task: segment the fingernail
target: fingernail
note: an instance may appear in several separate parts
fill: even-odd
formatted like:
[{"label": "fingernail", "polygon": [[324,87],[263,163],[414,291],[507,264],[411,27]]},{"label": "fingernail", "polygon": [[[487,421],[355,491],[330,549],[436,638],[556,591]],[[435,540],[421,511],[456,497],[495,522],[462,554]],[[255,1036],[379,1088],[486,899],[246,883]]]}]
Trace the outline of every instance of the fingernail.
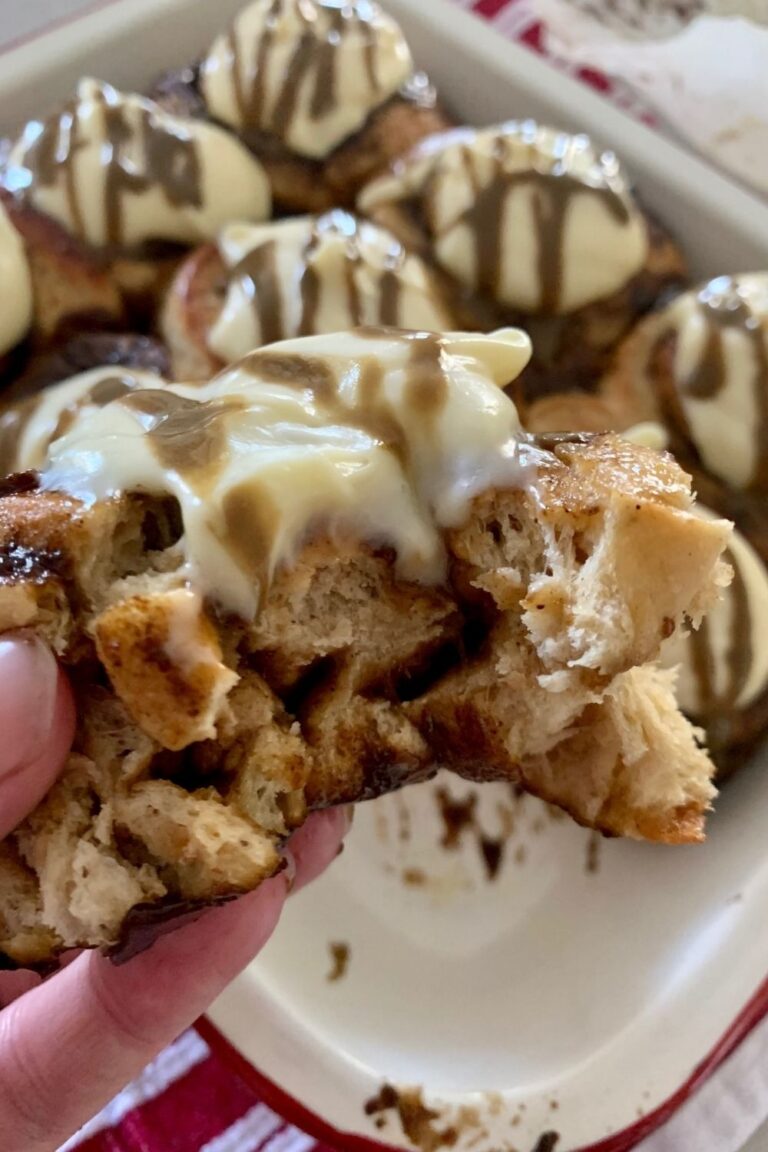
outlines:
[{"label": "fingernail", "polygon": [[296,861],[290,849],[286,848],[283,852],[284,867],[281,873],[285,879],[287,892],[290,894],[295,884],[297,869]]},{"label": "fingernail", "polygon": [[348,832],[351,828],[354,820],[355,810],[355,806],[351,804],[346,806],[341,810],[344,817],[345,824],[344,833]]},{"label": "fingernail", "polygon": [[55,714],[58,682],[56,662],[48,647],[32,634],[21,632],[0,637],[0,730],[3,740],[0,750],[0,776],[6,775],[35,762],[44,754]]}]

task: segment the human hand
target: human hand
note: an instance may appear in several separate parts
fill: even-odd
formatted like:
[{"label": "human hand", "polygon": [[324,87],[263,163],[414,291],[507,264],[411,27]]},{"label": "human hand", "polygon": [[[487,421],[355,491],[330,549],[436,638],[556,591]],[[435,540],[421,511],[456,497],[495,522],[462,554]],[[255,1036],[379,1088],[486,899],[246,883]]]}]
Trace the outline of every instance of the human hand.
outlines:
[{"label": "human hand", "polygon": [[[278,920],[290,887],[286,872],[233,903],[212,910],[160,940],[149,950],[119,967],[97,952],[84,952],[44,982],[30,973],[0,973],[0,1125],[3,1152],[51,1152],[73,1134],[204,1010],[265,944]],[[74,708],[69,688],[48,649],[30,637],[0,638],[0,841],[31,811],[53,783],[66,757],[74,729]],[[290,842],[290,856],[294,862],[293,888],[308,884],[334,859],[349,822],[346,812],[338,810],[313,815]]]}]

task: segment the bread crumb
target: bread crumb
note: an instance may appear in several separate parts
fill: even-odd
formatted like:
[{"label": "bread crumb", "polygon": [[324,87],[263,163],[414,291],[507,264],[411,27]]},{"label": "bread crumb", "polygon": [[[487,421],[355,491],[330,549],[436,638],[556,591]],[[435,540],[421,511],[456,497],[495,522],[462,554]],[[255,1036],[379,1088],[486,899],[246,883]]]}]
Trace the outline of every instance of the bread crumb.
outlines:
[{"label": "bread crumb", "polygon": [[350,956],[350,948],[348,944],[343,942],[330,942],[329,949],[331,955],[332,967],[326,978],[328,982],[336,982],[342,979],[346,974]]}]

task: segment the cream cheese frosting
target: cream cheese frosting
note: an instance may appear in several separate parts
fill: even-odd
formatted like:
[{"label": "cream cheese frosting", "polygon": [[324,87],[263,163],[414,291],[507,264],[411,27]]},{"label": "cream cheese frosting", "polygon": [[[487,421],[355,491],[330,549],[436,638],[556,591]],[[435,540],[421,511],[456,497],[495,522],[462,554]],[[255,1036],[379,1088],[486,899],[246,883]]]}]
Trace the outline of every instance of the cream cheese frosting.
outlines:
[{"label": "cream cheese frosting", "polygon": [[295,336],[334,332],[364,324],[438,331],[452,328],[452,319],[431,272],[418,256],[407,253],[398,240],[387,231],[338,209],[320,217],[304,217],[259,225],[231,224],[222,231],[217,245],[229,273],[223,307],[208,336],[208,347],[224,361],[236,360],[255,347]]},{"label": "cream cheese frosting", "polygon": [[768,488],[768,272],[718,277],[698,289],[681,295],[658,316],[657,329],[663,335],[672,332],[676,336],[672,373],[675,396],[659,396],[662,408],[675,407],[667,418],[678,425],[697,450],[705,468],[735,488]]},{"label": "cream cheese frosting", "polygon": [[166,385],[166,381],[155,373],[111,366],[91,369],[55,385],[0,413],[0,475],[27,470],[38,470],[44,466],[51,443],[59,439],[72,425],[76,417],[95,411],[131,390],[159,388]]},{"label": "cream cheese frosting", "polygon": [[645,220],[633,200],[621,167],[613,152],[598,153],[587,136],[570,134],[529,121],[515,121],[483,130],[461,129],[428,139],[362,192],[357,205],[364,214],[376,216],[397,203],[415,206],[423,222],[434,258],[464,285],[490,293],[497,301],[526,313],[566,314],[617,292],[643,268],[649,243]]},{"label": "cream cheese frosting", "polygon": [[[682,709],[701,723],[710,724],[719,717],[749,707],[768,687],[768,571],[757,552],[741,533],[735,530],[724,558],[733,568],[734,578],[719,600],[709,611],[697,631],[688,634],[676,633],[663,645],[662,660],[666,667],[680,666],[677,694]],[[699,505],[695,511],[705,518],[716,520],[715,514]]]},{"label": "cream cheese frosting", "polygon": [[200,89],[211,116],[239,130],[251,129],[276,135],[290,150],[314,159],[323,158],[363,126],[369,115],[398,91],[413,73],[413,59],[399,26],[371,0],[255,0],[240,12],[226,33],[216,38],[203,62],[200,74]]},{"label": "cream cheese frosting", "polygon": [[238,140],[216,125],[168,114],[152,101],[138,95],[119,92],[109,84],[83,78],[72,101],[48,119],[29,122],[11,149],[3,171],[3,183],[35,208],[57,220],[68,231],[94,246],[131,247],[155,240],[191,244],[214,239],[222,226],[231,219],[264,220],[271,212],[270,187],[263,167]]},{"label": "cream cheese frosting", "polygon": [[253,618],[273,571],[292,556],[309,529],[351,531],[370,542],[395,548],[401,578],[435,582],[444,576],[443,529],[462,523],[474,496],[489,487],[520,483],[526,465],[520,461],[518,412],[502,389],[522,371],[530,356],[530,341],[520,330],[506,329],[488,336],[361,328],[351,332],[286,341],[253,353],[203,386],[164,383],[144,373],[87,374],[52,389],[26,415],[14,462],[17,470],[37,466],[45,453],[41,484],[89,503],[131,491],[176,497],[181,509],[185,562],[179,580],[245,618]]},{"label": "cream cheese frosting", "polygon": [[0,315],[0,355],[6,353],[23,339],[32,324],[33,314],[33,294],[30,269],[23,241],[13,225],[4,207],[0,203],[0,284],[3,290],[3,306]]}]

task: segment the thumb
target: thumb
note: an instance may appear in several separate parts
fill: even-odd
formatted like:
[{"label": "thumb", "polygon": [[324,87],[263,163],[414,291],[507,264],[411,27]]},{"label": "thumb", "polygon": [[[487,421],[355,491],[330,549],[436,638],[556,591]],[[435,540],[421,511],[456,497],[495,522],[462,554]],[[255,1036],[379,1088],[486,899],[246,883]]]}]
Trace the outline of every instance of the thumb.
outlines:
[{"label": "thumb", "polygon": [[64,763],[74,732],[74,706],[68,685],[49,649],[34,636],[23,632],[0,637],[0,840],[9,833],[39,802],[51,786]]}]

